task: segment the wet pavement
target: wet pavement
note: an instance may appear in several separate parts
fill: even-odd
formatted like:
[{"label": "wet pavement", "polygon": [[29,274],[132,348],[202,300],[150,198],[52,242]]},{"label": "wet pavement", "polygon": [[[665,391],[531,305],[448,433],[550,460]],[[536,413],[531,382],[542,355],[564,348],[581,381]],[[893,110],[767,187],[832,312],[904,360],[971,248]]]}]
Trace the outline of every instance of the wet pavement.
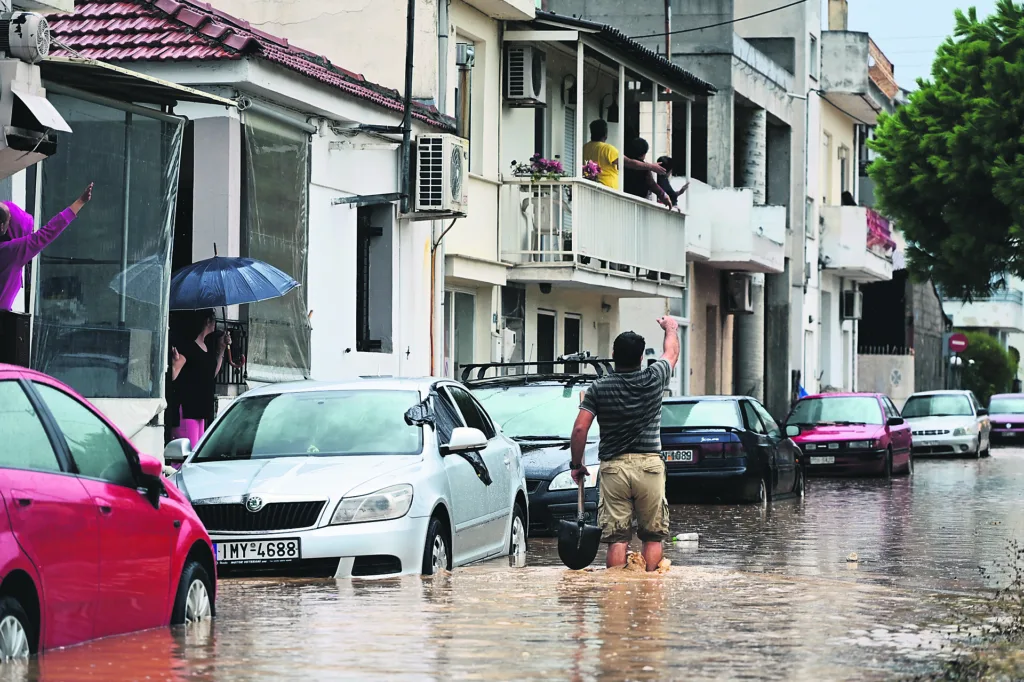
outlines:
[{"label": "wet pavement", "polygon": [[22,669],[0,668],[0,680],[249,680],[432,679],[659,680],[688,679],[887,680],[936,669],[955,632],[953,614],[975,599],[986,583],[978,569],[1005,559],[1007,538],[1024,539],[1024,449],[996,449],[989,460],[918,460],[914,478],[888,481],[811,479],[805,501],[782,501],[765,510],[755,506],[673,505],[672,533],[699,532],[700,544],[671,544],[665,554],[674,564],[668,575],[629,574],[622,571],[569,572],[560,567],[553,540],[533,540],[526,568],[510,569],[505,559],[430,579],[414,577],[381,581],[224,580],[220,584],[217,620],[211,624],[118,637],[45,654]]}]

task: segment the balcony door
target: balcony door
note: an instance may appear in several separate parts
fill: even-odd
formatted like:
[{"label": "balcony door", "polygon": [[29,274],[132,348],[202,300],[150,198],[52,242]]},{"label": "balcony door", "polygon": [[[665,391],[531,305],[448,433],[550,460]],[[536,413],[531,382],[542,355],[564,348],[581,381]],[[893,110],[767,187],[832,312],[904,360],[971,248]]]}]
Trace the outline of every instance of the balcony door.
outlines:
[{"label": "balcony door", "polygon": [[444,349],[445,376],[457,378],[460,376],[460,366],[474,362],[475,313],[476,299],[474,294],[461,291],[446,291],[444,301],[445,342]]},{"label": "balcony door", "polygon": [[[578,353],[582,350],[582,320],[580,315],[572,313],[565,313],[563,320],[563,354],[568,355]],[[568,373],[580,371],[578,363],[572,363],[565,365],[564,371]]]}]

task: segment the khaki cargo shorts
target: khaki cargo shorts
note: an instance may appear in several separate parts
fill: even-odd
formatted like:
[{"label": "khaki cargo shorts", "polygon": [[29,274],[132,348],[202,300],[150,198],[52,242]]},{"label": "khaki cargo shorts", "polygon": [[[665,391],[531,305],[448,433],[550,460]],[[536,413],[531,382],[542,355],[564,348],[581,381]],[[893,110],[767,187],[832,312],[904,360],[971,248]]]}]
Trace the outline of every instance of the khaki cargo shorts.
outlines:
[{"label": "khaki cargo shorts", "polygon": [[666,477],[666,466],[659,454],[624,454],[600,463],[600,498],[598,508],[598,523],[602,530],[602,541],[606,543],[630,542],[633,534],[632,524],[635,518],[638,538],[644,542],[657,542],[666,540],[669,536],[669,512],[665,495]]}]

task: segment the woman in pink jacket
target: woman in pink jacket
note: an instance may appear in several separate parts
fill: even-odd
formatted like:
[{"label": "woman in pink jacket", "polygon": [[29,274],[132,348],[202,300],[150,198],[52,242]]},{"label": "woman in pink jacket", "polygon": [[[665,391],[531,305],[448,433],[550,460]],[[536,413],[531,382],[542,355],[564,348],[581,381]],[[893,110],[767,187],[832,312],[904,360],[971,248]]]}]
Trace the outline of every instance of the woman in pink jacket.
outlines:
[{"label": "woman in pink jacket", "polygon": [[66,209],[52,219],[38,231],[33,232],[33,217],[12,202],[0,202],[0,311],[10,311],[16,297],[23,287],[23,268],[48,245],[57,238],[74,219],[82,208],[92,198],[93,184],[91,182],[80,197]]}]

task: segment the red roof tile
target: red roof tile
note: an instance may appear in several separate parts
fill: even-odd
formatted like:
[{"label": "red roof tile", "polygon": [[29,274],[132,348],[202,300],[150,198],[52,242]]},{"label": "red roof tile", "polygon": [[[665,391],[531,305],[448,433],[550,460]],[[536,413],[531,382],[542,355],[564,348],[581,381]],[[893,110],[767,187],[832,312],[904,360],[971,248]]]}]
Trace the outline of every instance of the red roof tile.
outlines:
[{"label": "red roof tile", "polygon": [[[370,101],[389,110],[400,112],[404,110],[403,98],[399,92],[365,80],[362,76],[336,66],[327,58],[289,44],[287,40],[254,29],[245,21],[226,14],[206,3],[195,0],[76,0],[74,14],[51,15],[49,19],[51,32],[55,39],[85,57],[113,62],[235,60],[252,56],[277,64],[355,97]],[[431,107],[414,102],[413,117],[444,129],[454,129],[454,121]],[[60,48],[53,51],[54,56],[74,56],[70,51]]]}]

